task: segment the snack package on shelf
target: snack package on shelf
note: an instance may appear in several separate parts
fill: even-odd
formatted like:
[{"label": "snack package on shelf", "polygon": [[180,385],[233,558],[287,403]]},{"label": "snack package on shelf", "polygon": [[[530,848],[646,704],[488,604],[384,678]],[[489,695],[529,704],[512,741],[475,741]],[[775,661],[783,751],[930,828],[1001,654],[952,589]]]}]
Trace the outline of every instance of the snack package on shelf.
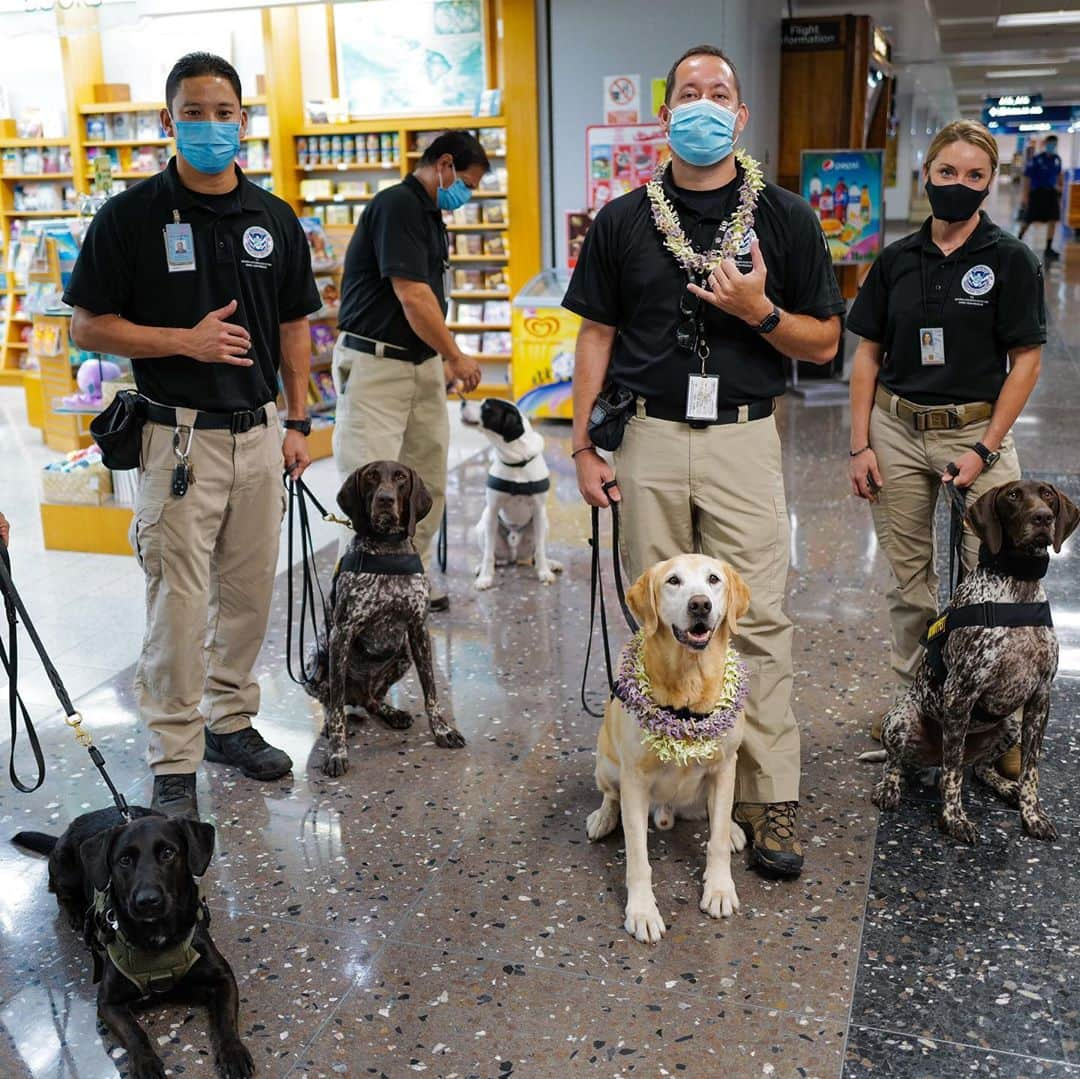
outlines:
[{"label": "snack package on shelf", "polygon": [[337,396],[331,373],[327,370],[318,370],[313,372],[311,377],[313,388],[317,397],[317,404],[321,406],[331,406],[336,404]]},{"label": "snack package on shelf", "polygon": [[483,237],[478,233],[462,233],[455,236],[455,244],[456,254],[460,256],[475,256],[483,254]]},{"label": "snack package on shelf", "polygon": [[454,335],[458,347],[465,353],[469,355],[477,355],[481,350],[481,334],[458,333]]},{"label": "snack package on shelf", "polygon": [[485,305],[480,303],[474,303],[458,302],[457,307],[457,317],[453,321],[463,324],[481,324],[484,320],[484,309]]},{"label": "snack package on shelf", "polygon": [[69,453],[64,459],[45,466],[42,475],[43,500],[49,502],[102,505],[112,493],[111,475],[102,462],[101,453],[96,445],[89,448]]},{"label": "snack package on shelf", "polygon": [[152,140],[165,137],[157,112],[142,111],[136,114],[134,138]]},{"label": "snack package on shelf", "polygon": [[483,283],[482,287],[485,291],[504,292],[509,292],[509,287],[508,278],[505,270],[499,269],[497,270],[488,270],[483,272]]},{"label": "snack package on shelf", "polygon": [[507,220],[507,205],[505,201],[495,200],[490,200],[483,207],[483,217],[485,223],[496,224],[504,224]]},{"label": "snack package on shelf", "polygon": [[336,337],[336,332],[334,327],[324,322],[311,322],[310,331],[312,346],[312,363],[320,363],[329,362]]},{"label": "snack package on shelf", "polygon": [[508,252],[508,245],[505,236],[501,233],[483,234],[483,253],[489,255],[506,255]]},{"label": "snack package on shelf", "polygon": [[102,140],[109,138],[107,121],[105,115],[92,115],[86,117],[86,139]]},{"label": "snack package on shelf", "polygon": [[300,217],[300,222],[307,238],[311,253],[313,271],[317,273],[331,270],[336,268],[336,256],[334,248],[327,236],[322,219],[315,216]]},{"label": "snack package on shelf", "polygon": [[323,302],[323,306],[314,317],[336,317],[340,303],[340,290],[334,278],[330,277],[316,277],[315,282]]},{"label": "snack package on shelf", "polygon": [[497,331],[493,332],[489,331],[482,334],[482,354],[497,355],[509,355],[512,347],[512,335],[508,332]]},{"label": "snack package on shelf", "polygon": [[488,154],[499,155],[505,154],[506,148],[506,133],[504,128],[486,128],[479,130],[477,136],[481,146]]},{"label": "snack package on shelf", "polygon": [[484,287],[484,275],[482,270],[472,270],[454,269],[453,274],[454,289],[465,291],[481,291]]},{"label": "snack package on shelf", "polygon": [[352,205],[342,204],[333,204],[325,207],[325,221],[328,226],[348,226],[353,222]]},{"label": "snack package on shelf", "polygon": [[482,321],[486,324],[501,325],[509,325],[511,320],[511,305],[509,301],[495,300],[488,300],[483,303],[483,317]]}]

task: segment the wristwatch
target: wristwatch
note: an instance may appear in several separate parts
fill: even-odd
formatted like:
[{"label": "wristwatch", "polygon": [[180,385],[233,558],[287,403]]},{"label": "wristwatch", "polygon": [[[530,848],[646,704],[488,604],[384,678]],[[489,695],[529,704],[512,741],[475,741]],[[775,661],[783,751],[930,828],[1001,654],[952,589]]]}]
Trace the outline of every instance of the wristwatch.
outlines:
[{"label": "wristwatch", "polygon": [[754,327],[755,331],[761,334],[767,334],[774,330],[780,321],[780,309],[774,304],[771,313],[762,320],[759,324]]},{"label": "wristwatch", "polygon": [[306,437],[310,434],[312,425],[310,417],[300,420],[288,419],[284,421],[283,427],[287,430],[296,430]]},{"label": "wristwatch", "polygon": [[972,448],[980,457],[984,464],[984,469],[990,469],[996,464],[1000,457],[1000,453],[991,451],[981,442],[976,442]]}]

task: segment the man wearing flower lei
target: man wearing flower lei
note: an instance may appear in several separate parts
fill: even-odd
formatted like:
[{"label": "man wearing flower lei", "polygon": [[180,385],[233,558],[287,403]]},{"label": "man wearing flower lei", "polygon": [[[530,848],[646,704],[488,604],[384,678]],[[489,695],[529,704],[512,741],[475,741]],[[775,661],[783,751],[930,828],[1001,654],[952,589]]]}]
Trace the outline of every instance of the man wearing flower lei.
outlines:
[{"label": "man wearing flower lei", "polygon": [[[785,392],[785,357],[827,364],[837,353],[844,307],[818,220],[802,198],[764,181],[758,162],[735,146],[749,119],[734,65],[718,48],[705,45],[688,50],[671,68],[659,120],[669,141],[672,162],[659,168],[652,182],[603,206],[587,235],[563,305],[584,318],[575,350],[573,451],[580,491],[590,505],[607,506],[609,496],[623,505],[623,557],[632,580],[653,563],[684,552],[699,552],[731,563],[749,584],[752,602],[735,641],[751,672],[745,737],[739,753],[735,817],[751,839],[755,864],[771,875],[798,876],[804,860],[796,829],[800,771],[799,733],[792,708],[792,624],[782,609],[789,559],[789,531],[774,401]],[[588,421],[598,394],[615,386],[635,397],[613,467],[590,443]]]}]

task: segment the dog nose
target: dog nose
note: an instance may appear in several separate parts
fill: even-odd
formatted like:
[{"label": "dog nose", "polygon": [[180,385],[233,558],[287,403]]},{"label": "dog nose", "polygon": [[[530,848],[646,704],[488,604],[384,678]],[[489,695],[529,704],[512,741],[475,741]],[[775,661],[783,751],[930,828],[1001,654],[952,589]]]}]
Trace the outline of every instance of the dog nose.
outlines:
[{"label": "dog nose", "polygon": [[1054,522],[1054,516],[1052,512],[1048,510],[1039,510],[1031,515],[1031,522],[1034,527],[1048,529],[1052,527]]},{"label": "dog nose", "polygon": [[395,500],[394,495],[388,492],[379,491],[377,494],[374,501],[377,506],[383,507],[393,505]]},{"label": "dog nose", "polygon": [[708,616],[712,609],[712,601],[707,595],[695,595],[690,598],[688,602],[688,610],[691,615],[697,617],[704,618]]},{"label": "dog nose", "polygon": [[164,897],[160,888],[147,886],[137,889],[133,896],[132,901],[135,913],[146,916],[151,916],[160,912],[163,906]]}]

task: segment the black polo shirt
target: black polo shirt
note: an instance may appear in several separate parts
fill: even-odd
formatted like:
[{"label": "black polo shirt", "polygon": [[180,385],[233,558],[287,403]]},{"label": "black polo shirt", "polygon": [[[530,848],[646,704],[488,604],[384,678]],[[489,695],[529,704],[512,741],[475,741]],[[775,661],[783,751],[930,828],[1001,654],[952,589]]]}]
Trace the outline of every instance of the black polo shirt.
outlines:
[{"label": "black polo shirt", "polygon": [[396,347],[387,351],[385,356],[420,364],[437,352],[414,332],[392,287],[391,277],[424,282],[431,287],[442,310],[446,311],[445,278],[449,255],[448,235],[440,211],[416,177],[410,174],[402,182],[376,194],[364,212],[350,242],[345,258],[338,329]]},{"label": "black polo shirt", "polygon": [[[685,409],[689,374],[701,372],[701,359],[676,345],[676,331],[688,276],[666,249],[653,222],[646,190],[640,187],[602,207],[586,236],[563,306],[583,317],[618,329],[608,373],[616,382],[648,400],[658,400],[674,410]],[[768,183],[759,196],[752,232],[735,262],[744,273],[751,272],[750,241],[756,235],[767,267],[766,296],[787,312],[825,318],[845,311],[819,221],[807,203],[796,195]],[[749,404],[785,393],[785,361],[767,340],[746,323],[704,303],[704,322],[710,350],[705,372],[719,377],[718,404],[721,408]],[[698,251],[713,248],[737,204],[742,168],[733,182],[713,192],[684,191],[673,186],[667,169],[663,185],[686,234]]]},{"label": "black polo shirt", "polygon": [[[982,212],[978,226],[961,248],[945,257],[931,238],[931,218],[918,231],[888,246],[871,268],[850,313],[847,327],[859,336],[882,345],[883,351],[879,382],[892,393],[922,405],[996,401],[1008,372],[1008,353],[1011,349],[1044,344],[1047,338],[1043,274],[1037,258],[1025,244],[996,225]],[[921,334],[925,329],[942,329],[945,364],[922,365]]]},{"label": "black polo shirt", "polygon": [[[174,157],[165,170],[108,200],[91,221],[63,300],[97,314],[115,314],[142,326],[192,328],[209,312],[237,300],[237,311],[226,321],[244,326],[252,336],[251,367],[202,362],[180,355],[133,359],[132,366],[138,390],[158,403],[210,411],[232,411],[256,408],[276,398],[281,351],[280,324],[308,316],[322,305],[311,271],[310,252],[302,229],[289,204],[250,182],[237,167],[238,187],[227,195],[209,196],[190,191],[181,182]],[[174,221],[174,209],[193,230],[196,269],[170,273],[166,263],[165,226]]]}]

